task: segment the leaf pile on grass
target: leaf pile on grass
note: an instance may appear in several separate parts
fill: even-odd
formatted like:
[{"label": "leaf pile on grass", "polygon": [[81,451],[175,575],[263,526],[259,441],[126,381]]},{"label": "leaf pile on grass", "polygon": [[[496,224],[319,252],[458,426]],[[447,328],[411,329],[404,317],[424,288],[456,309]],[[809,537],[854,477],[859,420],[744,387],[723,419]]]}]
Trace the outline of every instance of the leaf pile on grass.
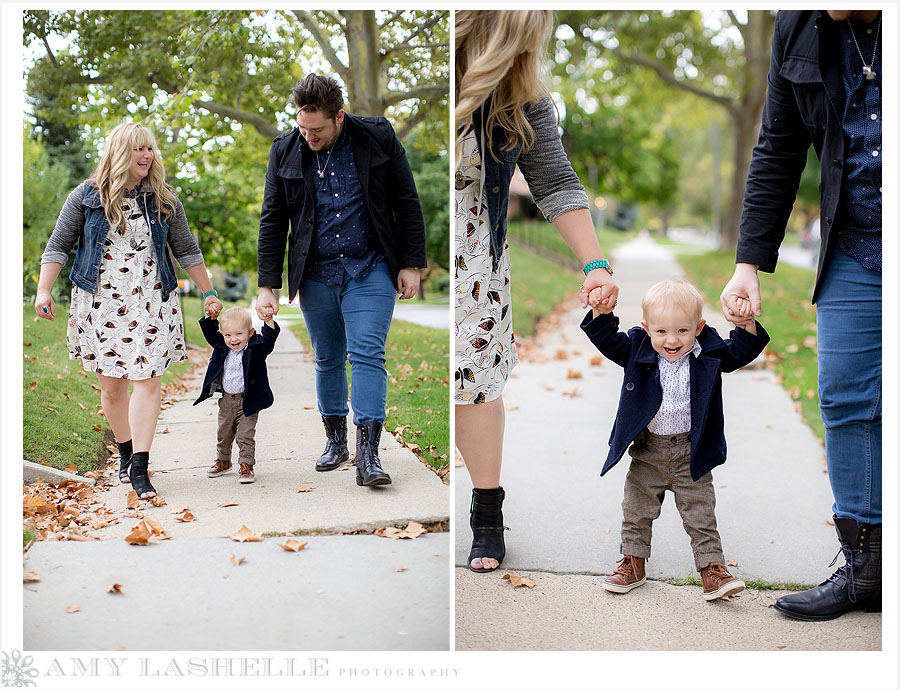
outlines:
[{"label": "leaf pile on grass", "polygon": [[67,479],[56,486],[40,479],[34,483],[25,485],[23,493],[23,528],[33,533],[38,540],[55,540],[88,541],[100,539],[92,532],[120,522],[116,512],[98,500],[97,495],[106,489]]}]

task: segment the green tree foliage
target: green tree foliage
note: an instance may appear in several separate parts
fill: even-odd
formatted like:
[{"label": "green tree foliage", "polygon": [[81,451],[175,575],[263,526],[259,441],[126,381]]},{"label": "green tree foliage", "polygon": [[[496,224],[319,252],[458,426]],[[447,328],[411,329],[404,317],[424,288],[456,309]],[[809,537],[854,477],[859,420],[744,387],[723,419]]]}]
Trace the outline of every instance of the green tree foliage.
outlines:
[{"label": "green tree foliage", "polygon": [[744,22],[732,11],[700,14],[697,10],[673,11],[618,10],[601,12],[581,11],[559,11],[559,22],[571,28],[571,38],[564,39],[564,48],[573,62],[595,62],[607,72],[606,80],[611,81],[617,74],[628,79],[640,72],[653,74],[660,83],[679,89],[700,99],[697,108],[712,103],[724,109],[730,119],[733,142],[732,154],[733,172],[723,230],[723,241],[732,246],[736,242],[742,197],[752,148],[756,138],[765,94],[774,13],[767,10],[749,10]]},{"label": "green tree foliage", "polygon": [[24,131],[23,154],[23,248],[24,267],[23,271],[25,296],[29,296],[34,294],[40,269],[40,257],[44,247],[55,225],[59,210],[63,204],[70,189],[70,170],[64,163],[52,161],[42,140],[31,138],[27,126]]},{"label": "green tree foliage", "polygon": [[423,210],[426,226],[427,257],[430,268],[438,267],[449,270],[449,256],[448,251],[449,243],[450,209],[448,201],[449,187],[449,175],[448,152],[437,154],[418,146],[418,138],[414,138],[406,149],[407,157],[413,170],[417,190]]}]

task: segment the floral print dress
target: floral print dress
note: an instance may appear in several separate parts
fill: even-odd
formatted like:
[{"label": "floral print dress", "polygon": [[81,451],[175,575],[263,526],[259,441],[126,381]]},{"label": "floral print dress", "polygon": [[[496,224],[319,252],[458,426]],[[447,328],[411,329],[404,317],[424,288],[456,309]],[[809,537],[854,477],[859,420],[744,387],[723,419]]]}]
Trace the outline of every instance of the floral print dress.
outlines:
[{"label": "floral print dress", "polygon": [[67,343],[71,359],[81,359],[84,370],[116,378],[140,380],[160,376],[170,364],[186,358],[183,323],[178,296],[174,290],[163,300],[154,246],[149,227],[136,199],[127,197],[122,202],[127,227],[123,230],[110,228],[104,246],[96,295],[73,285],[67,332]]},{"label": "floral print dress", "polygon": [[460,404],[480,404],[500,397],[510,372],[518,360],[512,324],[509,251],[506,247],[494,271],[488,211],[481,187],[482,170],[481,153],[471,126],[462,138],[460,162],[456,171],[455,190],[455,403]]}]

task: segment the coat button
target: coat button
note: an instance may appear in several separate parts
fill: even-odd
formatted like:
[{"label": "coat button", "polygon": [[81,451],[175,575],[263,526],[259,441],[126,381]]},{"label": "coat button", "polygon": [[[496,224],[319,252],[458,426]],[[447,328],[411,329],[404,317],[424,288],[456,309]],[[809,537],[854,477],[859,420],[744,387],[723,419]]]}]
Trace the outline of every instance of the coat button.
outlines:
[{"label": "coat button", "polygon": [[249,384],[251,384],[251,385],[255,383],[255,379],[251,379],[253,378],[249,379]]},{"label": "coat button", "polygon": [[500,191],[498,186],[494,186],[492,190],[492,193],[497,193]]},{"label": "coat button", "polygon": [[632,391],[634,388],[634,383],[632,382],[628,382],[625,387],[627,391]]},{"label": "coat button", "polygon": [[843,166],[842,165],[841,161],[837,159],[833,159],[833,162],[832,160],[834,167],[835,167],[839,169]]}]

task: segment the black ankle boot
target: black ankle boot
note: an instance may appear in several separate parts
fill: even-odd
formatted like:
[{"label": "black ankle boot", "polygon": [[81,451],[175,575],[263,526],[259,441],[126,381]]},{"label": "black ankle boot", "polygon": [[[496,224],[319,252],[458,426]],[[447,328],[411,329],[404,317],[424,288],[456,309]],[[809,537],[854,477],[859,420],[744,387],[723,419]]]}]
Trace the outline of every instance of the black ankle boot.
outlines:
[{"label": "black ankle boot", "polygon": [[383,424],[375,421],[367,421],[357,425],[355,466],[357,472],[356,481],[359,486],[370,486],[392,484],[391,478],[381,466],[378,454],[378,445]]},{"label": "black ankle boot", "polygon": [[834,521],[846,563],[827,580],[815,588],[779,598],[773,607],[789,617],[812,621],[824,621],[834,619],[849,611],[863,609],[868,612],[881,612],[881,524],[858,523],[852,518],[835,516]]},{"label": "black ankle boot", "polygon": [[470,511],[470,524],[473,534],[473,541],[467,563],[470,570],[479,573],[491,572],[496,569],[473,568],[471,564],[474,559],[492,558],[498,561],[498,568],[505,555],[504,529],[502,511],[502,504],[506,494],[501,486],[496,489],[473,489]]},{"label": "black ankle boot", "polygon": [[121,483],[130,483],[130,479],[128,475],[128,471],[131,464],[132,456],[132,442],[130,439],[122,443],[117,443],[118,450],[120,455],[120,461],[118,475]]},{"label": "black ankle boot", "polygon": [[[129,470],[132,487],[140,499],[148,500],[156,496],[157,492],[150,482],[148,474],[149,456],[149,452],[134,452],[132,456],[131,464]],[[143,497],[145,493],[151,493],[154,495]]]},{"label": "black ankle boot", "polygon": [[327,444],[323,453],[316,463],[315,470],[320,471],[328,471],[333,470],[349,459],[349,452],[347,444],[347,428],[345,416],[321,416],[326,432]]}]

